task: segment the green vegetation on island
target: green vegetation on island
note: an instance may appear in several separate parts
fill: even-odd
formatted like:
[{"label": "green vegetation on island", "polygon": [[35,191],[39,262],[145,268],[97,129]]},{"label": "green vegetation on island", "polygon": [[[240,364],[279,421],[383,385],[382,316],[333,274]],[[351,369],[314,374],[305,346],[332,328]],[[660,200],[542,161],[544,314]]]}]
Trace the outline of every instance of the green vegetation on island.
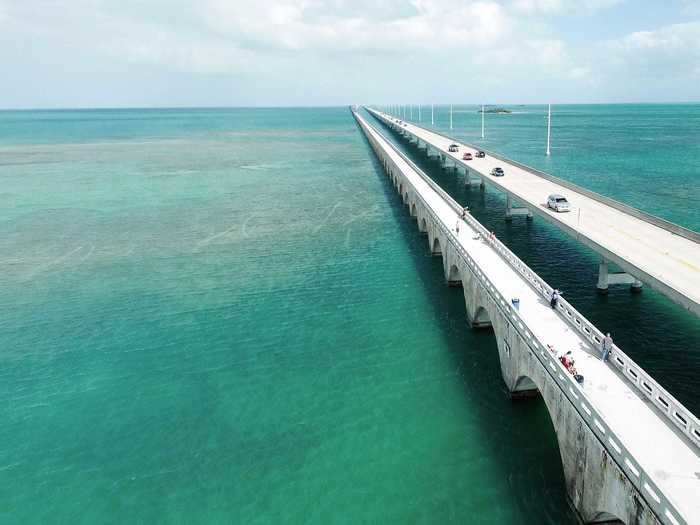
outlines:
[{"label": "green vegetation on island", "polygon": [[512,111],[504,108],[487,108],[482,110],[481,107],[478,111],[480,114],[483,110],[484,113],[502,113],[507,114],[512,113]]}]

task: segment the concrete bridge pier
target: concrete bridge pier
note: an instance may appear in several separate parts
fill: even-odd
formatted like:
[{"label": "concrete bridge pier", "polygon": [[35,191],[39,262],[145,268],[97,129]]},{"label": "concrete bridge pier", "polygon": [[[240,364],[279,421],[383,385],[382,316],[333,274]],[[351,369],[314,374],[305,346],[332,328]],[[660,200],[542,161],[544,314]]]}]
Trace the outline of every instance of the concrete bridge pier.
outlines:
[{"label": "concrete bridge pier", "polygon": [[608,293],[609,285],[622,284],[630,284],[630,290],[634,293],[641,293],[643,284],[643,283],[633,276],[625,272],[610,272],[608,267],[609,261],[602,256],[599,265],[599,273],[597,285],[597,290],[599,293],[604,295]]},{"label": "concrete bridge pier", "polygon": [[[485,297],[476,297],[476,302],[484,305],[492,324],[497,344],[503,379],[513,399],[541,397],[547,409],[558,441],[568,498],[583,523],[623,523],[627,525],[659,525],[660,521],[646,503],[627,476],[609,454],[599,439],[590,430],[582,415],[568,399],[547,368],[542,366],[531,348],[506,315]],[[465,284],[465,299],[468,294]]]},{"label": "concrete bridge pier", "polygon": [[465,168],[465,186],[479,186],[482,191],[485,190],[485,183],[481,177],[472,177],[470,168]]},{"label": "concrete bridge pier", "polygon": [[512,221],[513,216],[520,215],[524,215],[528,221],[533,219],[533,215],[529,208],[523,207],[518,208],[513,206],[512,198],[509,193],[506,196],[506,206],[505,217],[506,221]]}]

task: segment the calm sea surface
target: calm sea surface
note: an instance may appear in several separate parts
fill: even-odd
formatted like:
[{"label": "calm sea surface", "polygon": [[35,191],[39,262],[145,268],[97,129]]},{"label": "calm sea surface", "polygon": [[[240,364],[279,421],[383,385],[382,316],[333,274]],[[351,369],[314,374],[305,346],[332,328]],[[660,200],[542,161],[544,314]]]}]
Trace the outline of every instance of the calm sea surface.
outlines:
[{"label": "calm sea surface", "polygon": [[[426,242],[391,187],[346,108],[305,109],[120,110],[0,112],[0,502],[1,523],[439,523],[558,524],[575,522],[566,500],[557,442],[547,411],[541,401],[511,402],[502,382],[493,335],[467,327],[461,290],[445,288],[440,259],[430,257]],[[700,229],[700,106],[556,106],[553,121],[553,156],[543,156],[546,124],[543,107],[517,107],[512,115],[488,115],[486,147],[696,230]],[[541,220],[503,222],[504,199],[493,191],[465,190],[461,179],[402,144],[426,170],[590,318],[696,413],[700,347],[700,322],[649,289],[636,296],[621,286],[604,298],[595,294],[596,256]],[[473,106],[455,112],[455,135],[479,143],[480,119]],[[448,129],[447,108],[437,108],[437,128]]]}]

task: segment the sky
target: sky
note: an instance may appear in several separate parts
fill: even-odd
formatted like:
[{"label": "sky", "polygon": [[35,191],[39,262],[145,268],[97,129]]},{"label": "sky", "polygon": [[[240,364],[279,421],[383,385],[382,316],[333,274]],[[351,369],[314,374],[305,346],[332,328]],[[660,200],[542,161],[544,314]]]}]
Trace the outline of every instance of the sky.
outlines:
[{"label": "sky", "polygon": [[480,104],[664,102],[700,101],[700,0],[266,0],[0,0],[0,108],[239,106],[309,106],[360,103],[469,103]]}]

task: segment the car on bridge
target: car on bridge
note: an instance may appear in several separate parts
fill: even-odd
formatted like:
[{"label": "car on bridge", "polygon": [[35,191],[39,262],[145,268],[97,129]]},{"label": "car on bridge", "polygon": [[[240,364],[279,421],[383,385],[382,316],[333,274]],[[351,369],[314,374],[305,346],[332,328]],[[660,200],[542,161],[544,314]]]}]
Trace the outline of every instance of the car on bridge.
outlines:
[{"label": "car on bridge", "polygon": [[548,198],[547,203],[547,207],[557,212],[570,212],[570,205],[567,199],[563,196],[559,194],[551,194]]},{"label": "car on bridge", "polygon": [[495,177],[500,177],[504,176],[504,172],[502,168],[500,167],[494,167],[491,172],[491,175]]},{"label": "car on bridge", "polygon": [[449,145],[448,150],[450,152],[457,152],[459,148],[460,147],[456,144],[453,143]]},{"label": "car on bridge", "polygon": [[479,150],[475,153],[475,157],[480,158],[484,158],[486,155],[484,151]]},{"label": "car on bridge", "polygon": [[462,160],[472,160],[473,158],[471,153],[468,152],[464,153]]}]

